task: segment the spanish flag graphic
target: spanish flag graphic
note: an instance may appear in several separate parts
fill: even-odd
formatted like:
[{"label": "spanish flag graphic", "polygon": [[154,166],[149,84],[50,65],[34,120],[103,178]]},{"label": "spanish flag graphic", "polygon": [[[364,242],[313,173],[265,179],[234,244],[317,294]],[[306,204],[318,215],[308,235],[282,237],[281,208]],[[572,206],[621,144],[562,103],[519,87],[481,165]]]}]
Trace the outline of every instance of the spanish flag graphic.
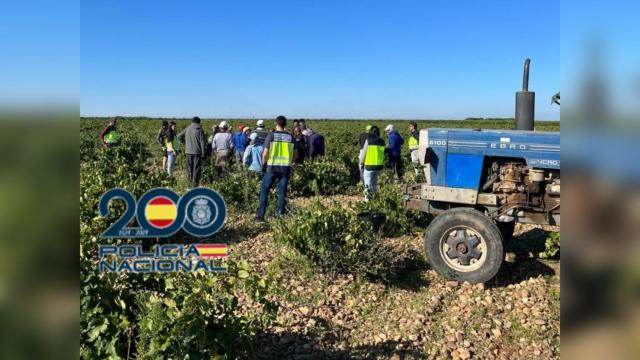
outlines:
[{"label": "spanish flag graphic", "polygon": [[227,244],[197,244],[195,245],[201,257],[223,257],[227,256]]},{"label": "spanish flag graphic", "polygon": [[163,196],[157,196],[150,200],[146,206],[145,211],[145,217],[152,226],[159,228],[165,228],[171,225],[175,220],[177,216],[177,205],[170,199]]}]

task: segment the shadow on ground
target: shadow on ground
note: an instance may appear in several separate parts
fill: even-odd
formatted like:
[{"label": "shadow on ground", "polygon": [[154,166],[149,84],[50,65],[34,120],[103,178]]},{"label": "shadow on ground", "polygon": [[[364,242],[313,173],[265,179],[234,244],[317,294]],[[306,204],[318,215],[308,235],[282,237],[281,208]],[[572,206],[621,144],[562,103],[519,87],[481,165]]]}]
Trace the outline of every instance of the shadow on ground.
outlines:
[{"label": "shadow on ground", "polygon": [[511,239],[505,243],[504,251],[507,256],[507,261],[505,261],[497,275],[488,285],[498,287],[519,283],[530,278],[534,278],[540,276],[552,276],[556,274],[556,270],[546,264],[538,258],[538,253],[545,251],[545,242],[550,232],[539,228],[535,228],[518,235]]},{"label": "shadow on ground", "polygon": [[[413,348],[410,342],[388,340],[376,344],[351,347],[346,346],[345,329],[335,329],[327,335],[320,336],[316,333],[311,332],[307,334],[288,332],[277,333],[271,332],[264,332],[256,335],[255,354],[255,359],[294,359],[298,360],[307,359],[368,359],[382,357],[394,357],[399,359],[410,358],[422,358],[426,355],[420,350]],[[326,344],[339,344],[333,347]]]},{"label": "shadow on ground", "polygon": [[397,288],[406,290],[416,292],[429,285],[429,283],[424,276],[424,272],[429,268],[422,254],[415,250],[411,250],[392,265],[394,274],[389,280],[382,282],[388,287],[393,288]]}]

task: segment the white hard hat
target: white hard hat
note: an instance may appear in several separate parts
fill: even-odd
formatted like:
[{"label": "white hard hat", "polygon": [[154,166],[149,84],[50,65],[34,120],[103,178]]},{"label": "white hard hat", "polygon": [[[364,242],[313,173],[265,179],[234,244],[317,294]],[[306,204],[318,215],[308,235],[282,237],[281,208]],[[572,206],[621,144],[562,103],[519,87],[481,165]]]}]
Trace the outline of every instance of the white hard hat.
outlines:
[{"label": "white hard hat", "polygon": [[261,119],[257,121],[257,127],[263,127],[264,125],[264,120]]},{"label": "white hard hat", "polygon": [[219,126],[221,127],[219,128],[227,128],[228,126],[228,125],[227,121],[222,121]]},{"label": "white hard hat", "polygon": [[394,130],[394,126],[390,124],[385,127],[385,131],[389,132],[390,131]]}]

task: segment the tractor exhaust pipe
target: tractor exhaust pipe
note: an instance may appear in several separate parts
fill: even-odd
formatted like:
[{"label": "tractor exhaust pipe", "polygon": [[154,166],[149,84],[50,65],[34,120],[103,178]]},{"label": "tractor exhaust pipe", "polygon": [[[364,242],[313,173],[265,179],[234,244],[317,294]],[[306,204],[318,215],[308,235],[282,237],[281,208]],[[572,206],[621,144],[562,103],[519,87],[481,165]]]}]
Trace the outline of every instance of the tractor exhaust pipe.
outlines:
[{"label": "tractor exhaust pipe", "polygon": [[523,82],[522,91],[528,91],[529,75],[530,60],[528,57],[525,61],[523,75]]},{"label": "tractor exhaust pipe", "polygon": [[515,130],[525,130],[532,131],[534,128],[535,95],[535,92],[528,91],[529,77],[529,73],[530,59],[528,58],[524,62],[523,81],[522,91],[516,92],[515,124]]}]

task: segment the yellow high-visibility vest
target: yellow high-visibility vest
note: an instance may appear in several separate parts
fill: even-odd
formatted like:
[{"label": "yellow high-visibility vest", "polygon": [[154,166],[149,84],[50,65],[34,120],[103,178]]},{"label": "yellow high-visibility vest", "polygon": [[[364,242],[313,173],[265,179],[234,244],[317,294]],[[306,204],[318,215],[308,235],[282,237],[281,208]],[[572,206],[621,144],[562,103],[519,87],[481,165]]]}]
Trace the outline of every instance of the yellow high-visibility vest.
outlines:
[{"label": "yellow high-visibility vest", "polygon": [[118,130],[112,130],[105,134],[104,137],[104,142],[107,143],[117,143],[119,140],[119,135],[117,131]]},{"label": "yellow high-visibility vest", "polygon": [[409,147],[410,150],[414,150],[418,149],[419,144],[418,139],[410,135],[408,143]]},{"label": "yellow high-visibility vest", "polygon": [[291,165],[293,157],[293,149],[294,145],[292,141],[292,136],[287,133],[283,133],[275,132],[272,134],[273,138],[271,142],[270,142],[268,158],[267,162],[267,166],[279,166],[286,167]]},{"label": "yellow high-visibility vest", "polygon": [[384,165],[384,149],[385,149],[384,145],[372,144],[367,144],[364,164],[366,166],[380,166]]}]

